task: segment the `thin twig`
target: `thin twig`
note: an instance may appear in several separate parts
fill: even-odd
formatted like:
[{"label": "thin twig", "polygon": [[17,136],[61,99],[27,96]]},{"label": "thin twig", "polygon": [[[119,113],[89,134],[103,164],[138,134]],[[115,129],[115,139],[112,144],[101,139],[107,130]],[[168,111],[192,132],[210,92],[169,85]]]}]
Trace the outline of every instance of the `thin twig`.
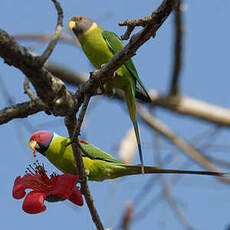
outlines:
[{"label": "thin twig", "polygon": [[29,85],[29,80],[26,76],[25,78],[24,83],[24,92],[29,96],[31,100],[36,100],[37,98],[33,91],[31,89]]},{"label": "thin twig", "polygon": [[[149,211],[154,208],[157,208],[157,205],[161,203],[162,197],[162,193],[161,191],[155,196],[143,207],[134,215],[134,219],[135,221],[139,221],[139,220],[143,221],[143,217],[144,217],[148,216],[146,215],[152,212]],[[143,194],[146,196],[150,193],[153,186],[157,184],[158,181],[155,178],[155,176],[152,176],[148,181],[136,195],[133,200],[133,204],[134,202],[135,204],[136,209],[137,207],[140,203],[142,200]],[[191,139],[190,143],[195,145],[195,149],[199,149],[201,151],[207,147],[207,143],[203,144],[199,144],[199,146],[196,145],[202,140],[198,137],[201,136],[206,137],[208,136],[209,141],[213,141],[209,138],[214,138],[214,130],[212,130],[211,134],[210,134],[205,131],[205,133],[203,132],[200,133]],[[178,175],[173,175],[171,182],[174,186],[185,176],[181,174],[176,174]],[[164,162],[172,161],[173,155],[171,154],[164,158],[163,161]],[[187,168],[193,163],[189,160],[183,167]]]},{"label": "thin twig", "polygon": [[25,118],[30,115],[34,114],[38,112],[44,111],[48,111],[48,107],[39,99],[34,100],[36,101],[25,102],[10,106],[2,110],[0,110],[0,124],[3,124],[8,122],[11,120],[18,118]]},{"label": "thin twig", "polygon": [[[94,205],[93,199],[90,193],[90,191],[88,185],[87,178],[85,174],[85,171],[83,162],[81,154],[79,147],[79,143],[78,136],[73,136],[73,133],[76,126],[76,120],[75,116],[69,116],[65,118],[65,123],[68,130],[69,135],[72,141],[72,147],[77,167],[77,172],[81,181],[81,190],[84,196],[91,214],[92,219],[96,226],[98,230],[104,230],[102,223],[98,214],[95,206]],[[80,130],[80,126],[79,124],[79,128]],[[81,124],[81,123],[82,122],[78,123]]]},{"label": "thin twig", "polygon": [[179,3],[175,11],[174,16],[175,17],[174,24],[175,37],[174,48],[174,64],[171,81],[170,88],[170,95],[174,95],[175,96],[179,94],[179,80],[182,64],[182,56],[183,36],[183,27],[182,12],[181,8],[182,0],[179,0]]},{"label": "thin twig", "polygon": [[[28,34],[24,33],[26,34],[14,34],[12,35],[16,38],[14,39],[25,41],[37,41],[41,43],[43,42],[50,41],[53,37],[53,35],[51,34],[40,34],[42,33],[36,34]],[[80,44],[77,39],[72,37],[66,33],[61,32],[59,35],[59,41],[63,41],[61,42],[71,45],[76,45],[77,43],[78,47]]]},{"label": "thin twig", "polygon": [[[145,27],[154,25],[158,24],[160,25],[162,21],[162,12],[163,14],[167,13],[166,14],[171,12],[172,9],[174,9],[178,3],[178,1],[171,1],[164,0],[158,9],[151,14],[151,16],[143,17],[139,19],[133,20],[125,20],[124,22],[120,22],[119,25],[122,26],[127,26],[127,29],[124,35],[120,37],[124,40],[128,40],[132,32],[136,26],[140,26]],[[167,10],[163,12],[163,8],[164,10],[167,5],[168,9],[169,10]],[[170,7],[171,9],[170,11]],[[153,35],[155,35],[154,33]]]},{"label": "thin twig", "polygon": [[[174,133],[164,124],[155,118],[150,114],[148,110],[138,104],[137,109],[138,114],[141,116],[142,120],[146,123],[152,128],[156,130],[161,135],[166,138],[178,148],[180,149],[188,156],[200,165],[208,170],[217,172],[219,171],[207,158],[202,155],[195,149],[181,138]],[[230,183],[230,179],[226,177],[218,177],[216,178],[220,180],[227,183]]]},{"label": "thin twig", "polygon": [[63,116],[67,115],[73,111],[74,107],[74,100],[72,95],[66,88],[63,82],[54,76],[44,68],[38,65],[38,61],[39,57],[34,55],[26,48],[20,45],[14,38],[4,31],[0,29],[0,56],[4,59],[5,63],[9,64],[14,66],[23,72],[28,78],[33,85],[35,89],[37,94],[43,102],[47,105],[54,115],[59,116]]},{"label": "thin twig", "polygon": [[44,65],[46,69],[56,77],[60,79],[65,82],[74,86],[79,86],[79,85],[84,83],[89,79],[89,75],[85,73],[74,72],[62,66],[56,65],[58,64],[50,63],[49,62]]},{"label": "thin twig", "polygon": [[85,96],[82,108],[81,107],[81,111],[80,113],[76,124],[73,132],[73,139],[76,135],[78,137],[80,134],[80,129],[82,125],[83,120],[85,116],[86,111],[89,103],[90,97],[89,95],[85,95]]},{"label": "thin twig", "polygon": [[[162,186],[162,191],[165,198],[168,202],[175,214],[178,219],[179,219],[186,229],[191,230],[193,230],[194,229],[188,221],[181,210],[172,196],[170,191],[170,187],[164,175],[158,175],[158,176],[160,179]],[[154,136],[153,141],[155,148],[154,148],[156,151],[155,157],[156,163],[160,168],[164,168],[164,166],[161,157],[161,152],[159,140],[159,134],[156,132],[154,132]]]},{"label": "thin twig", "polygon": [[63,23],[63,11],[61,7],[59,2],[56,0],[52,0],[52,1],[54,4],[58,14],[57,24],[55,33],[54,33],[53,37],[48,45],[48,46],[39,59],[39,63],[43,66],[45,62],[46,62],[53,51],[54,47],[55,47],[57,42],[59,38],[59,35],[62,29]]},{"label": "thin twig", "polygon": [[132,222],[133,218],[133,204],[129,202],[126,204],[125,211],[123,217],[123,219],[121,225],[122,229],[125,230],[130,230],[130,226]]},{"label": "thin twig", "polygon": [[174,97],[176,96],[163,95],[159,94],[156,90],[151,90],[147,93],[149,93],[151,100],[151,104],[154,106],[159,106],[170,110],[179,114],[187,115],[203,120],[215,123],[216,124],[226,126],[230,126],[230,109],[223,108],[215,105],[207,103],[207,102],[184,96],[179,95],[181,96]]},{"label": "thin twig", "polygon": [[[84,195],[89,209],[91,214],[92,219],[96,226],[98,230],[103,230],[104,228],[101,221],[93,202],[93,199],[90,192],[88,185],[86,174],[84,167],[83,161],[80,149],[80,145],[78,136],[80,135],[80,131],[85,114],[89,103],[90,97],[90,95],[85,95],[83,105],[82,107],[77,122],[75,116],[70,117],[66,117],[65,122],[66,120],[66,124],[71,140],[71,142],[75,160],[77,167],[77,173],[81,182],[81,190]],[[74,127],[74,129],[71,128]]]}]

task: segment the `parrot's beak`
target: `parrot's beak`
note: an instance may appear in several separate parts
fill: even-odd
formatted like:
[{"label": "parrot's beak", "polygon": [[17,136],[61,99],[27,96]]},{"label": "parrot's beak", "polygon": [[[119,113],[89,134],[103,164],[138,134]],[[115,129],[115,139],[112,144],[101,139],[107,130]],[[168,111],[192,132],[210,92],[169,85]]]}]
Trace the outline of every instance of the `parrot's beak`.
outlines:
[{"label": "parrot's beak", "polygon": [[76,22],[75,22],[71,20],[70,20],[68,25],[70,30],[71,30],[76,26]]},{"label": "parrot's beak", "polygon": [[37,142],[35,140],[31,140],[29,143],[29,145],[32,150],[36,150],[36,148]]}]

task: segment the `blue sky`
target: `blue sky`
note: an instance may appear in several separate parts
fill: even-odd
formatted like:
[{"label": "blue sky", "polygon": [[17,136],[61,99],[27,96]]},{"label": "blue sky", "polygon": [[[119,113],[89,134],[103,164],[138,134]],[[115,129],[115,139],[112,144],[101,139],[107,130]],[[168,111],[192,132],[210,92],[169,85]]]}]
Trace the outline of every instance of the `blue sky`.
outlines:
[{"label": "blue sky", "polygon": [[[229,10],[230,2],[226,0],[218,1],[194,0],[185,2],[187,9],[184,13],[185,35],[183,66],[181,81],[181,94],[224,107],[229,107],[229,73],[229,48],[230,32],[228,23],[230,19]],[[33,132],[32,128],[27,128],[27,120],[32,124],[35,130],[46,129],[54,131],[64,136],[68,134],[64,126],[63,118],[48,116],[42,112],[24,120],[18,119],[0,126],[0,131],[2,162],[0,170],[1,190],[0,203],[2,208],[1,215],[0,229],[9,230],[17,228],[21,228],[34,230],[52,228],[58,229],[69,228],[90,229],[95,228],[86,205],[80,208],[74,206],[67,201],[53,204],[47,204],[47,211],[37,215],[28,215],[21,210],[22,200],[14,200],[11,195],[14,179],[19,175],[24,175],[25,167],[34,160],[28,145],[29,138]],[[161,191],[159,176],[132,176],[113,181],[97,182],[88,182],[97,208],[105,227],[117,227],[127,202],[132,202],[138,192],[149,180],[157,181],[155,186],[149,192],[145,191],[134,203],[134,213],[138,213],[146,203],[153,207],[144,211],[145,215],[133,222],[131,229],[136,230],[141,228],[184,229],[172,210],[164,199],[154,199]],[[229,217],[229,186],[220,183],[214,178],[198,176],[183,176],[176,186],[171,186],[171,193],[186,217],[196,230],[211,229],[225,229],[230,224]],[[60,1],[64,11],[64,30],[68,31],[67,24],[70,17],[79,14],[90,17],[105,29],[114,31],[119,35],[124,34],[125,28],[118,26],[118,22],[128,19],[133,19],[148,15],[159,5],[160,1],[135,1],[129,0],[105,1],[77,1]],[[133,58],[139,74],[144,84],[148,89],[152,88],[164,93],[168,91],[172,68],[173,46],[173,17],[170,16],[158,32],[155,39],[151,39],[138,50],[137,55]],[[87,140],[117,157],[119,143],[131,126],[125,105],[114,100],[98,97],[93,99],[90,104],[91,108],[87,117],[86,129],[82,133],[86,135]],[[0,11],[0,28],[12,34],[23,33],[53,33],[56,23],[56,12],[51,1],[47,0],[38,1],[32,0],[15,1],[11,0],[2,0]],[[214,129],[209,124],[160,109],[156,109],[156,115],[179,135],[190,141],[200,133]],[[49,60],[60,64],[74,71],[85,72],[92,71],[92,67],[80,49],[69,45],[58,44]],[[0,58],[0,79],[16,103],[27,101],[28,97],[23,92],[23,74],[13,67],[8,66]],[[141,123],[140,126],[145,162],[150,165],[154,164],[152,156],[156,153],[152,147],[153,136],[151,130]],[[225,128],[211,140],[212,144],[228,146],[229,136],[229,129]],[[179,151],[176,158],[178,162],[170,164],[165,163],[165,167],[187,167],[188,158]],[[176,153],[176,148],[163,139],[161,145],[162,158]],[[229,151],[217,151],[210,147],[207,152],[222,159],[230,160]],[[208,140],[208,135],[204,134],[194,143],[197,147]],[[50,171],[58,171],[41,156],[37,158],[45,163]],[[9,105],[1,93],[0,109]],[[189,169],[201,169],[193,162],[189,164]],[[45,48],[44,43],[36,52],[40,54]],[[31,43],[21,43],[28,47]],[[139,161],[137,156],[134,163]],[[167,179],[173,178],[166,175]]]}]

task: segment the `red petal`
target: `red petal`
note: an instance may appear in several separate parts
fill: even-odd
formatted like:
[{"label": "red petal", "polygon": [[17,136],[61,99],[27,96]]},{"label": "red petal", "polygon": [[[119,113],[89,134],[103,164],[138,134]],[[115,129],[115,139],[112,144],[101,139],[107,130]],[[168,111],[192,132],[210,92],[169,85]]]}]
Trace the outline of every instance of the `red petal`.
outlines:
[{"label": "red petal", "polygon": [[81,206],[83,205],[83,200],[82,195],[79,189],[75,186],[71,194],[68,199],[75,204]]},{"label": "red petal", "polygon": [[25,190],[26,188],[23,178],[22,179],[19,175],[15,180],[13,188],[13,190],[12,194],[15,199],[20,199],[24,197],[26,193]]},{"label": "red petal", "polygon": [[42,193],[37,193],[39,192],[30,191],[24,200],[22,208],[25,212],[31,214],[35,214],[40,213],[46,210],[46,208],[44,204],[44,201],[46,194]]},{"label": "red petal", "polygon": [[49,192],[48,195],[51,194],[56,195],[64,199],[67,199],[70,195],[76,184],[78,179],[78,177],[70,174],[62,174],[64,175],[59,175],[57,176],[57,180],[52,191]]}]

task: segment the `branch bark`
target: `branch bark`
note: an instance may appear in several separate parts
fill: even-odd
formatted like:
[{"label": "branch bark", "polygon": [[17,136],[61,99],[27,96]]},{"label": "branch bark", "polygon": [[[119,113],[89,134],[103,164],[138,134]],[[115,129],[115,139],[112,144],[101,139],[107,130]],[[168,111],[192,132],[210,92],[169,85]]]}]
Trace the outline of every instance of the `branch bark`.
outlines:
[{"label": "branch bark", "polygon": [[30,115],[37,113],[37,112],[46,111],[48,110],[48,108],[41,100],[37,99],[36,100],[28,102],[21,103],[14,105],[8,107],[0,111],[0,125],[8,122],[11,120],[18,118],[25,118]]},{"label": "branch bark", "polygon": [[179,0],[179,3],[175,11],[174,16],[175,17],[174,22],[175,34],[174,49],[174,64],[171,81],[169,94],[175,96],[179,94],[179,81],[182,63],[182,55],[183,35],[183,26],[182,13],[181,8],[182,0]]},{"label": "branch bark", "polygon": [[153,90],[149,90],[149,94],[152,101],[152,105],[156,105],[180,114],[187,115],[188,115],[195,118],[201,119],[205,121],[212,122],[218,125],[225,126],[230,126],[230,110],[198,100],[191,98],[183,96],[178,96],[160,95],[157,91]]}]

